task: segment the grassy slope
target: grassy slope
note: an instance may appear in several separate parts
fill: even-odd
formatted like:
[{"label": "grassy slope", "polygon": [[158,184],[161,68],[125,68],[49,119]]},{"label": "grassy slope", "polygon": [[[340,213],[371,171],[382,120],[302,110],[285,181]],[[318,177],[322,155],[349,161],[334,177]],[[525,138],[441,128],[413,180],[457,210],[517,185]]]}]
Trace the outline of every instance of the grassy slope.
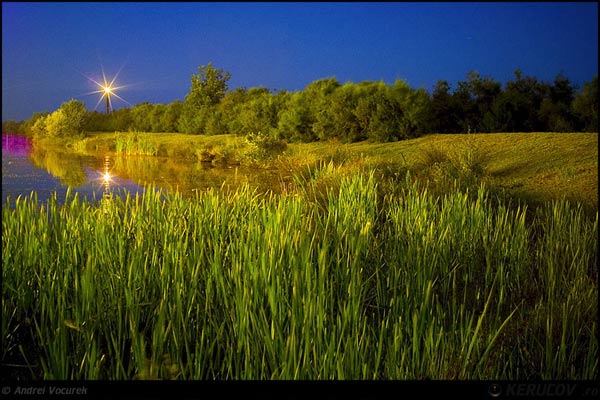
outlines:
[{"label": "grassy slope", "polygon": [[492,184],[506,189],[512,194],[527,201],[536,203],[560,198],[564,195],[567,199],[582,202],[588,207],[598,209],[598,135],[594,133],[495,133],[493,134],[458,134],[450,135],[436,134],[428,135],[415,139],[392,143],[379,143],[329,144],[329,149],[318,143],[290,145],[291,149],[297,154],[324,154],[335,151],[346,151],[352,154],[361,154],[367,161],[380,162],[405,163],[411,169],[418,169],[422,165],[426,151],[435,148],[448,152],[473,149],[483,156],[483,164]]}]

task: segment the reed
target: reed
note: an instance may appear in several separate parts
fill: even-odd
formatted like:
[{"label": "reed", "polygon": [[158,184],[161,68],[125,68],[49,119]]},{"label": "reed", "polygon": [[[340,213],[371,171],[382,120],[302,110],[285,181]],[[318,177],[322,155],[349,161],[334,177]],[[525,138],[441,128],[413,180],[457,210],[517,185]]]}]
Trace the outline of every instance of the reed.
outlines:
[{"label": "reed", "polygon": [[158,155],[158,145],[151,139],[146,137],[145,133],[135,132],[129,132],[125,133],[122,133],[115,136],[115,150],[117,154],[136,155]]},{"label": "reed", "polygon": [[[597,302],[597,220],[585,219],[580,207],[564,201],[552,203],[534,215],[525,207],[514,207],[492,200],[483,185],[474,193],[457,190],[437,197],[408,175],[393,194],[384,194],[374,172],[340,175],[331,164],[296,178],[297,186],[282,195],[262,194],[244,185],[232,194],[210,189],[192,199],[147,188],[144,194],[106,197],[93,205],[69,193],[61,207],[54,198],[40,206],[35,195],[8,200],[2,210],[2,324],[3,360],[24,365],[24,378],[45,379],[425,379],[598,379]],[[316,188],[315,184],[325,177],[335,184]]]}]

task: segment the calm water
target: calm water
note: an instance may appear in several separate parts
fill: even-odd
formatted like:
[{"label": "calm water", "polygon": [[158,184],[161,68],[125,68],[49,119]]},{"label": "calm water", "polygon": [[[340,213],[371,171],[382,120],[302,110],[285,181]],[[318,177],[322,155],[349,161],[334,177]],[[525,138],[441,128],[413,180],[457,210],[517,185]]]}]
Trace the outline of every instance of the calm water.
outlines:
[{"label": "calm water", "polygon": [[36,190],[40,202],[44,202],[56,192],[59,204],[64,199],[68,188],[89,200],[100,199],[107,193],[123,195],[125,189],[133,194],[143,192],[144,186],[151,184],[169,191],[178,191],[187,196],[209,188],[234,188],[245,183],[255,186],[259,191],[265,191],[277,186],[282,179],[277,171],[255,170],[232,167],[217,168],[202,163],[169,157],[141,156],[118,156],[107,154],[98,154],[87,156],[70,153],[60,149],[34,146],[29,139],[14,135],[2,134],[2,185],[3,205],[8,197],[14,200],[19,195],[27,195]]}]

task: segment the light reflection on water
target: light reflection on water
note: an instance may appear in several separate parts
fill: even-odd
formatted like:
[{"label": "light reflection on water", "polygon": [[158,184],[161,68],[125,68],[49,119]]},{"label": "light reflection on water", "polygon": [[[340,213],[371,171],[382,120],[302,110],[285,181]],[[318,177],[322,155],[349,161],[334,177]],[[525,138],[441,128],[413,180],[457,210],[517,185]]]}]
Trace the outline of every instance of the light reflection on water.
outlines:
[{"label": "light reflection on water", "polygon": [[2,171],[2,184],[3,206],[8,195],[13,203],[17,196],[27,196],[33,191],[37,192],[39,202],[45,202],[55,193],[59,204],[63,202],[68,188],[71,187],[71,193],[91,201],[99,200],[112,194],[122,196],[127,192],[134,196],[138,193],[143,193],[145,185],[151,185],[169,191],[177,191],[186,196],[193,196],[195,192],[213,188],[234,189],[246,182],[260,191],[267,191],[278,185],[281,180],[278,171],[254,170],[238,167],[228,167],[218,168],[191,160],[152,156],[133,156],[106,154],[80,155],[57,148],[39,147],[22,138],[3,134]]}]

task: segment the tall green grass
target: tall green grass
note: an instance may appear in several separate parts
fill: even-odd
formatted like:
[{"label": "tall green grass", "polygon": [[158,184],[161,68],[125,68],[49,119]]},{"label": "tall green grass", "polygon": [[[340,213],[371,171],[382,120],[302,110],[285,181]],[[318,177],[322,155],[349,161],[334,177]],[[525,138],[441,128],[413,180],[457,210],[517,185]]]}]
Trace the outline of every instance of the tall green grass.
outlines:
[{"label": "tall green grass", "polygon": [[129,132],[117,135],[115,139],[115,150],[117,154],[136,155],[158,155],[158,145],[143,133],[137,132]]},{"label": "tall green grass", "polygon": [[331,165],[298,179],[298,187],[282,195],[259,194],[245,185],[232,194],[209,190],[193,199],[149,189],[142,196],[107,197],[96,206],[68,193],[63,207],[53,199],[40,207],[35,195],[10,201],[3,208],[2,335],[4,364],[22,364],[21,373],[26,378],[61,379],[567,379],[598,379],[597,301],[597,220],[584,219],[580,207],[564,202],[551,203],[528,222],[530,210],[493,203],[484,186],[475,193],[456,192],[436,197],[408,176],[396,193],[383,195],[373,172],[337,177],[337,184],[314,191],[315,178],[336,173]]}]

